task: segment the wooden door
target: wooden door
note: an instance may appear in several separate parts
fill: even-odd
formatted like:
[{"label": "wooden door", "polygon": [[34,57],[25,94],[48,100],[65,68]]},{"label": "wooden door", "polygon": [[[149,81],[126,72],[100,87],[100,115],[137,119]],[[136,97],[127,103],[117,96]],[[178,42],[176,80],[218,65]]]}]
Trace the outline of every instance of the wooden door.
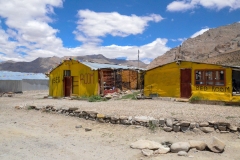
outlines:
[{"label": "wooden door", "polygon": [[180,78],[181,76],[180,86],[181,98],[190,98],[191,96],[191,69],[181,69],[181,73]]},{"label": "wooden door", "polygon": [[71,96],[72,92],[72,77],[64,77],[64,96],[67,97]]}]

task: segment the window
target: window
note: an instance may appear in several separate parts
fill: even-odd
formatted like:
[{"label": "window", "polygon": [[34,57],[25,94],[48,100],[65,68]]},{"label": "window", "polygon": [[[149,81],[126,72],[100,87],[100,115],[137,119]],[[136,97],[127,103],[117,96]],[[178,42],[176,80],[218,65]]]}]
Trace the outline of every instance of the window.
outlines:
[{"label": "window", "polygon": [[71,70],[64,70],[64,77],[72,76],[71,75]]},{"label": "window", "polygon": [[224,86],[225,84],[225,70],[195,70],[195,84],[198,85],[202,85],[219,86]]}]

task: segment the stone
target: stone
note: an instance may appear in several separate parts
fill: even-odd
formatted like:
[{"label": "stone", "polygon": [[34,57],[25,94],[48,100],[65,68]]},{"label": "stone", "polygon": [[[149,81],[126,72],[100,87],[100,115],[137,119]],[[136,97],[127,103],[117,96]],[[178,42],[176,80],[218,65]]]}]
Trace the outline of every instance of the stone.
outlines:
[{"label": "stone", "polygon": [[148,156],[149,156],[153,155],[154,151],[152,150],[146,149],[142,149],[142,151],[143,155]]},{"label": "stone", "polygon": [[165,141],[161,143],[162,145],[170,148],[170,147],[172,144],[172,142],[170,141]]},{"label": "stone", "polygon": [[111,94],[107,94],[106,96],[105,94],[105,98],[110,99],[112,98],[112,95]]},{"label": "stone", "polygon": [[146,140],[139,140],[135,142],[133,142],[130,146],[131,148],[138,149],[147,149],[156,150],[162,147],[163,146],[159,143],[154,141]]},{"label": "stone", "polygon": [[176,154],[179,156],[187,156],[188,155],[186,151],[180,151]]},{"label": "stone", "polygon": [[128,117],[126,116],[120,116],[119,119],[122,120],[128,120]]},{"label": "stone", "polygon": [[224,142],[223,142],[219,139],[217,137],[213,137],[212,142],[213,143],[207,144],[207,146],[212,152],[219,153],[223,152],[225,147],[226,146]]},{"label": "stone", "polygon": [[188,149],[189,151],[190,145],[188,142],[175,142],[177,143],[173,143],[170,148],[171,148],[171,152],[176,153],[178,153],[180,151],[186,151],[187,153]]},{"label": "stone", "polygon": [[172,127],[173,125],[173,120],[171,118],[167,118],[166,121],[166,126],[168,127]]},{"label": "stone", "polygon": [[189,141],[190,147],[191,148],[196,148],[196,149],[201,151],[205,149],[207,145],[207,144],[202,141],[191,140]]},{"label": "stone", "polygon": [[15,109],[23,109],[23,106],[15,106]]},{"label": "stone", "polygon": [[134,117],[134,120],[138,122],[144,122],[148,123],[150,119],[151,120],[155,120],[154,119],[153,117],[143,116],[138,116]]},{"label": "stone", "polygon": [[89,128],[85,128],[85,130],[86,132],[91,131],[93,130]]},{"label": "stone", "polygon": [[69,107],[69,109],[67,110],[71,111],[75,111],[79,109],[80,108],[74,107]]},{"label": "stone", "polygon": [[159,149],[154,151],[154,154],[165,154],[169,152],[170,150],[170,148],[165,146],[161,146]]},{"label": "stone", "polygon": [[180,127],[180,128],[182,132],[186,132],[189,131],[189,127],[181,126]]},{"label": "stone", "polygon": [[173,131],[175,132],[179,132],[180,130],[180,126],[176,125],[173,126]]},{"label": "stone", "polygon": [[201,127],[200,129],[205,133],[210,133],[214,131],[214,128],[208,127]]},{"label": "stone", "polygon": [[111,116],[111,121],[115,121],[119,120],[119,116],[114,115],[116,116]]},{"label": "stone", "polygon": [[228,128],[230,129],[230,131],[234,132],[238,131],[238,127],[235,126],[230,124]]},{"label": "stone", "polygon": [[172,131],[172,127],[163,127],[163,130],[167,132],[171,132]]},{"label": "stone", "polygon": [[225,126],[218,126],[218,129],[221,131],[226,131],[227,127]]},{"label": "stone", "polygon": [[74,127],[76,128],[82,128],[82,125],[78,125],[76,126]]},{"label": "stone", "polygon": [[165,119],[164,118],[160,118],[159,121],[160,126],[164,126],[165,122]]},{"label": "stone", "polygon": [[215,121],[209,121],[207,122],[211,125],[217,125],[219,123]]},{"label": "stone", "polygon": [[209,125],[209,123],[207,122],[203,122],[199,123],[199,126],[202,127],[208,127]]},{"label": "stone", "polygon": [[196,123],[195,122],[191,122],[189,128],[190,126],[190,129],[196,128]]},{"label": "stone", "polygon": [[218,125],[221,126],[229,126],[231,124],[227,122],[218,122]]},{"label": "stone", "polygon": [[104,119],[102,118],[98,118],[97,121],[101,123],[105,123]]},{"label": "stone", "polygon": [[105,115],[103,114],[98,113],[97,116],[98,119],[101,119],[105,118]]},{"label": "stone", "polygon": [[180,126],[187,127],[190,125],[190,122],[185,121],[181,121],[180,124]]}]

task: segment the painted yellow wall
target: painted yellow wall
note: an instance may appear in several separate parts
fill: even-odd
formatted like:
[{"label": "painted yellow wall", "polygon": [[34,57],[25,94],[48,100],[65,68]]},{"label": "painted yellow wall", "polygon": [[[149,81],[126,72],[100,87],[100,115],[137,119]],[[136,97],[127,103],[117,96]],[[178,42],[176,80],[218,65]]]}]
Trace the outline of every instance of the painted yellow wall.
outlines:
[{"label": "painted yellow wall", "polygon": [[[180,68],[192,68],[191,86],[192,90],[192,94],[191,98],[198,97],[205,100],[227,101],[240,102],[240,96],[232,96],[232,69],[217,65],[205,64],[190,62],[182,62],[178,66],[174,61],[173,63],[167,64],[163,66],[147,71],[144,77],[144,96],[148,96],[151,94],[156,94],[156,92],[159,96],[166,97],[175,97],[180,98]],[[199,69],[225,69],[226,86],[195,86],[195,70]]]},{"label": "painted yellow wall", "polygon": [[49,76],[49,95],[55,97],[62,97],[64,96],[64,92],[63,79],[64,79],[63,74],[64,70],[71,70],[71,76],[73,77],[73,81],[72,86],[73,84],[73,90],[72,88],[73,95],[83,96],[87,96],[88,97],[92,95],[97,95],[98,93],[98,71],[94,70],[92,70],[88,67],[74,60],[68,60],[66,61],[65,61],[51,72]]},{"label": "painted yellow wall", "polygon": [[173,63],[147,71],[144,77],[144,94],[145,96],[149,96],[151,94],[158,94],[159,96],[166,97],[180,97],[180,78],[179,67],[176,63]]}]

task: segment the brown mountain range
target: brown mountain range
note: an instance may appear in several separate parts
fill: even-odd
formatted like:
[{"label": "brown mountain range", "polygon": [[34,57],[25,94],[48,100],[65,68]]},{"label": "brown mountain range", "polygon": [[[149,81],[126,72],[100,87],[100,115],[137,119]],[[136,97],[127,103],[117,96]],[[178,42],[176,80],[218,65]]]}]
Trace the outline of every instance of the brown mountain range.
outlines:
[{"label": "brown mountain range", "polygon": [[[48,71],[52,68],[53,68],[65,59],[73,58],[81,61],[86,61],[98,63],[118,64],[130,66],[138,67],[138,61],[136,60],[130,60],[114,59],[110,59],[100,54],[96,55],[76,56],[68,56],[60,58],[55,56],[53,57],[42,58],[40,57],[30,62],[19,62],[9,61],[1,62],[0,65],[0,70],[8,71],[23,72],[40,73],[44,73]],[[141,61],[139,61],[139,67],[142,68],[146,68],[147,66],[147,64],[146,64]]]},{"label": "brown mountain range", "polygon": [[183,42],[181,46],[173,48],[162,55],[156,58],[148,65],[147,70],[155,67],[161,65],[176,61],[180,59],[181,60],[201,62],[208,63],[216,63],[216,64],[240,66],[240,38],[240,23],[235,23],[230,25],[220,27],[212,29],[210,29],[202,34],[194,38],[190,38]]}]

